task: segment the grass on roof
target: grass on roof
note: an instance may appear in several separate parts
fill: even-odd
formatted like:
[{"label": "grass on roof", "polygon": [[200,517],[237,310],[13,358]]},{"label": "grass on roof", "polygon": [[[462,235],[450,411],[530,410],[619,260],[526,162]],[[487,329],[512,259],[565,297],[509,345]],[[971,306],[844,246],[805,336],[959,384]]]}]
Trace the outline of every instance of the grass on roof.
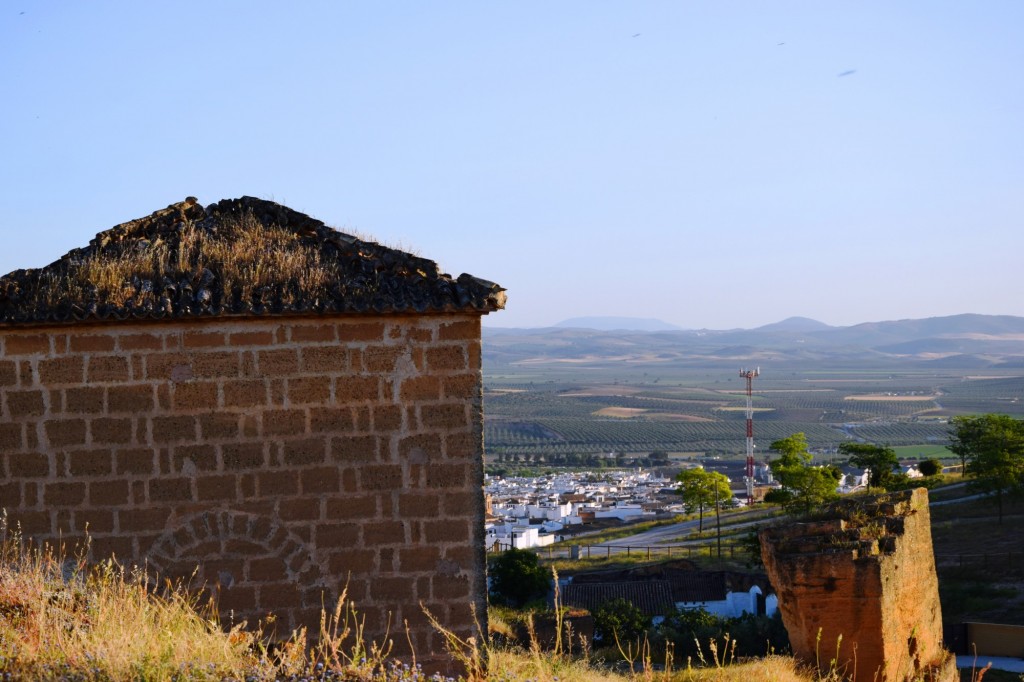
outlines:
[{"label": "grass on roof", "polygon": [[250,210],[237,215],[222,215],[211,229],[201,223],[187,220],[176,234],[113,244],[87,253],[82,259],[69,259],[66,268],[47,270],[39,283],[37,304],[50,308],[63,301],[92,301],[121,308],[159,308],[165,279],[176,285],[187,281],[198,296],[221,294],[226,299],[255,300],[268,288],[286,305],[315,301],[326,296],[330,285],[342,279],[341,262],[324,260],[319,244],[306,242],[292,230],[261,223]]}]

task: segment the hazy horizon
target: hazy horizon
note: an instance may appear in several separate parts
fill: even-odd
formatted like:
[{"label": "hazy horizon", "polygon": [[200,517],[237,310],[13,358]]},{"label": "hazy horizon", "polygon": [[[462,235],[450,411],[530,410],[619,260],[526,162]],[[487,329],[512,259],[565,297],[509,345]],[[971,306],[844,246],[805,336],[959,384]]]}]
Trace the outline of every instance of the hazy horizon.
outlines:
[{"label": "hazy horizon", "polygon": [[[911,318],[873,319],[863,320],[846,325],[832,325],[820,320],[801,315],[790,315],[780,319],[751,327],[725,327],[721,328],[703,327],[689,327],[679,326],[674,330],[655,330],[659,331],[711,331],[751,330],[756,328],[778,324],[796,319],[817,322],[835,329],[861,325],[916,320],[929,318]],[[505,326],[490,323],[497,318],[492,315],[483,318],[483,327],[493,329],[546,329],[570,326],[565,323],[575,319],[584,318],[569,318],[550,325],[525,325],[521,327]],[[596,320],[610,319],[633,320],[640,322],[661,322],[669,325],[667,321],[654,318],[631,318],[627,316],[591,316]],[[599,330],[621,329],[631,331],[653,331],[634,326],[614,327],[606,325],[592,328]],[[948,315],[928,316],[930,318],[954,317],[960,315],[973,315],[978,313],[965,312]],[[1010,316],[1020,318],[1024,319],[1024,316]],[[1001,316],[999,313],[992,316]]]},{"label": "hazy horizon", "polygon": [[750,329],[798,315],[835,326],[966,313],[1024,315],[1018,272],[1024,239],[1024,82],[1016,71],[1024,61],[1024,3],[1003,0],[977,5],[929,2],[832,4],[630,2],[362,4],[340,2],[123,3],[102,1],[86,4],[11,3],[0,13],[3,161],[0,165],[0,273],[48,264],[102,231],[193,195],[205,204],[246,194],[278,201],[343,230],[354,230],[435,260],[452,275],[468,272],[508,288],[508,309],[485,317],[487,327],[542,327],[581,316],[637,316],[695,329]]}]

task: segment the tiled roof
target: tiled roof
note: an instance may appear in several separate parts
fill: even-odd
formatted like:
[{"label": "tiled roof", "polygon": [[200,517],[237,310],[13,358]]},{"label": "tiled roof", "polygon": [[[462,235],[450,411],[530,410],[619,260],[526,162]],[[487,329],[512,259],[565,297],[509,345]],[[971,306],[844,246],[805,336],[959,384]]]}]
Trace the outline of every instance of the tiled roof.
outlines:
[{"label": "tiled roof", "polygon": [[728,591],[725,574],[716,572],[684,571],[672,572],[666,576],[670,585],[673,602],[708,602],[725,600]]},{"label": "tiled roof", "polygon": [[592,612],[608,601],[621,598],[633,604],[648,616],[665,615],[673,611],[674,607],[670,586],[667,581],[655,580],[653,581],[618,582],[570,583],[565,587],[562,601],[565,605],[585,608]]},{"label": "tiled roof", "polygon": [[310,217],[273,202],[248,197],[220,201],[205,208],[191,197],[148,216],[119,225],[97,235],[86,247],[75,249],[45,268],[16,271],[0,278],[0,325],[101,320],[148,319],[307,314],[435,312],[489,312],[504,308],[504,288],[467,274],[454,278],[441,272],[435,262],[339,232]]},{"label": "tiled roof", "polygon": [[748,591],[754,585],[758,585],[765,594],[773,592],[764,574],[749,574],[724,571],[702,571],[686,560],[679,560],[675,562],[606,571],[586,572],[575,575],[567,588],[579,589],[591,585],[633,585],[662,584],[669,590],[669,599],[672,603],[691,602],[711,602],[724,600],[730,591]]}]

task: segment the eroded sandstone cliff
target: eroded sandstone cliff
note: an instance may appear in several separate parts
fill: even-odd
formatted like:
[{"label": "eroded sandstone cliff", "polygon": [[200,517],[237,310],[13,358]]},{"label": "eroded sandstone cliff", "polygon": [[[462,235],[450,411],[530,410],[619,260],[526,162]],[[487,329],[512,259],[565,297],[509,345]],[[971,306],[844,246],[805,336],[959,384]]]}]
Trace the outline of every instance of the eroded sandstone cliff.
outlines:
[{"label": "eroded sandstone cliff", "polygon": [[761,554],[777,596],[795,656],[824,671],[836,670],[852,681],[890,682],[916,680],[957,680],[954,659],[942,648],[942,623],[931,538],[927,489],[845,499],[827,508],[815,520],[766,528],[761,533]]}]

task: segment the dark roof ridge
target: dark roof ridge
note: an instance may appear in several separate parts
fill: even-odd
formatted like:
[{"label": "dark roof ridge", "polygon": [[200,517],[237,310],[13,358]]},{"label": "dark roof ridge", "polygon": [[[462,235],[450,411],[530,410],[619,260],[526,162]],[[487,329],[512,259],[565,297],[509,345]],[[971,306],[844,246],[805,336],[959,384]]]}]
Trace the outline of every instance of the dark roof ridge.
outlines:
[{"label": "dark roof ridge", "polygon": [[112,319],[148,319],[305,314],[432,312],[475,312],[483,314],[504,308],[505,290],[492,282],[464,274],[456,278],[440,272],[436,262],[335,230],[317,219],[271,201],[245,196],[203,206],[193,197],[101,232],[84,247],[73,250],[44,268],[14,271],[0,278],[0,326]]}]

